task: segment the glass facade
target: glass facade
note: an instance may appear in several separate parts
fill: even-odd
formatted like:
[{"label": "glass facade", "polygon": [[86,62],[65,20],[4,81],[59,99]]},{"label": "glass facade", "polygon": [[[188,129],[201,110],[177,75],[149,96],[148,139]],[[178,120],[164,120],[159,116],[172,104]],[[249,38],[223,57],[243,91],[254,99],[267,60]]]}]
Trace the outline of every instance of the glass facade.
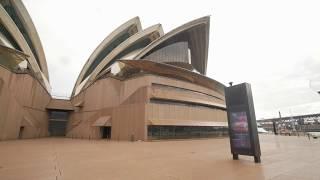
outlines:
[{"label": "glass facade", "polygon": [[50,111],[49,114],[50,119],[58,119],[67,120],[69,115],[70,114],[66,111]]},{"label": "glass facade", "polygon": [[67,120],[68,120],[69,112],[65,111],[49,111],[49,125],[48,129],[50,134],[50,136],[65,136],[66,132]]},{"label": "glass facade", "polygon": [[150,125],[152,126],[148,126],[148,139],[152,140],[161,139],[176,139],[197,138],[205,138],[216,137],[227,136],[228,134],[228,129],[227,127],[209,126],[160,126]]},{"label": "glass facade", "polygon": [[175,62],[183,63],[187,63],[187,64],[191,62],[188,57],[188,42],[178,42],[171,44],[161,48],[144,57],[143,59],[149,60],[160,63]]}]

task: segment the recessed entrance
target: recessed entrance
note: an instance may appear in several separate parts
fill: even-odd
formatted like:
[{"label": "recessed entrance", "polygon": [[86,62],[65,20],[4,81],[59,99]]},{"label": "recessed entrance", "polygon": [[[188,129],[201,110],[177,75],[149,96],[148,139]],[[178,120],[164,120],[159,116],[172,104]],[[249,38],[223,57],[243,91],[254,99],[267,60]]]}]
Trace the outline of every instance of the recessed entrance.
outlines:
[{"label": "recessed entrance", "polygon": [[66,132],[66,127],[68,119],[69,113],[68,111],[62,111],[52,110],[50,111],[49,112],[49,124],[48,129],[51,137],[52,136],[65,136]]},{"label": "recessed entrance", "polygon": [[110,139],[111,137],[111,127],[101,127],[101,131],[102,139]]},{"label": "recessed entrance", "polygon": [[24,127],[22,125],[19,130],[19,133],[18,138],[21,139],[22,139],[23,135]]}]

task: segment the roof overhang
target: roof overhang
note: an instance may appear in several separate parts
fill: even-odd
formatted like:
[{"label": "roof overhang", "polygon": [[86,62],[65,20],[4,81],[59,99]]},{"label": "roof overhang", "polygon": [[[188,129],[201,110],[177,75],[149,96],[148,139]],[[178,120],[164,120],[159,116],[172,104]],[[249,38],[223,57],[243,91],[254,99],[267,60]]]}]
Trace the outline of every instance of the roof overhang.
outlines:
[{"label": "roof overhang", "polygon": [[105,127],[111,127],[111,117],[109,116],[102,116],[98,118],[92,125],[92,126]]},{"label": "roof overhang", "polygon": [[214,90],[223,96],[224,96],[224,88],[225,86],[221,83],[215,80],[200,74],[176,66],[163,63],[157,63],[152,61],[144,60],[118,60],[114,66],[117,66],[118,72],[113,76],[120,78],[125,79],[129,77],[134,73],[139,73],[143,70],[143,73],[149,73],[177,79],[193,83],[210,89]]},{"label": "roof overhang", "polygon": [[12,70],[14,70],[18,65],[20,63],[27,59],[28,55],[24,54],[24,53],[17,50],[0,45],[0,59],[4,57],[6,59],[8,59],[8,61],[4,60],[1,60],[0,65],[4,65]]},{"label": "roof overhang", "polygon": [[56,99],[51,99],[51,101],[49,103],[46,107],[46,109],[51,110],[55,110],[68,111],[72,111],[74,110],[73,105],[72,105],[70,100]]},{"label": "roof overhang", "polygon": [[25,115],[23,118],[23,119],[20,126],[24,126],[23,127],[27,126],[36,127],[33,123],[31,119],[28,115]]}]

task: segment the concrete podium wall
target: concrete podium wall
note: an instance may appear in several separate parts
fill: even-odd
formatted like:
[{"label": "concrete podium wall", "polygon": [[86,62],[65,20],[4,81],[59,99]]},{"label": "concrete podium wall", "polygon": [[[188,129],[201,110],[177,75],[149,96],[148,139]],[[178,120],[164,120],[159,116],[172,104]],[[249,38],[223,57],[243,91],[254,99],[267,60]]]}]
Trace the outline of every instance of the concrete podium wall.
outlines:
[{"label": "concrete podium wall", "polygon": [[19,132],[21,127],[24,127],[20,138],[32,138],[43,137],[48,136],[48,115],[46,109],[46,107],[49,102],[51,97],[42,85],[35,79],[31,75],[27,74],[16,74],[1,66],[0,67],[0,135],[0,140],[17,139],[19,138]]},{"label": "concrete podium wall", "polygon": [[[187,97],[188,102],[198,102],[202,98],[201,103],[205,105],[212,104],[217,104],[221,106],[225,106],[224,95],[211,89],[206,88],[195,84],[171,78],[154,75],[140,75],[140,76],[124,80],[120,80],[109,77],[98,80],[71,99],[72,105],[77,105],[81,104],[81,106],[75,107],[75,111],[70,114],[67,130],[67,137],[91,139],[98,139],[102,136],[100,130],[101,127],[92,125],[101,117],[110,117],[111,123],[111,140],[147,140],[147,127],[151,119],[176,121],[183,120],[188,120],[210,122],[227,122],[225,110],[217,108],[207,108],[194,106],[190,107],[186,107],[178,105],[166,104],[155,104],[150,100],[155,97],[164,98],[158,94],[163,94],[166,100],[174,100],[178,97]],[[161,89],[156,85],[161,85],[173,87],[169,94],[165,88]],[[175,88],[184,90],[175,90]]]}]

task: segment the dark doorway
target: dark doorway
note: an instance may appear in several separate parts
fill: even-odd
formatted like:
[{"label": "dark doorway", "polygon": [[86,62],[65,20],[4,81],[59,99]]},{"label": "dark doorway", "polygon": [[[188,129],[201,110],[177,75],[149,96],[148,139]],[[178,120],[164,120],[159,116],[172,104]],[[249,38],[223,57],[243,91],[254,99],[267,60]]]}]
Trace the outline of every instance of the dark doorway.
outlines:
[{"label": "dark doorway", "polygon": [[65,136],[66,132],[66,128],[69,115],[69,112],[67,111],[66,111],[53,110],[49,111],[49,124],[48,129],[51,137],[52,136]]},{"label": "dark doorway", "polygon": [[50,136],[65,136],[66,127],[67,121],[59,120],[51,120],[50,118],[49,124],[49,128]]},{"label": "dark doorway", "polygon": [[19,130],[19,137],[17,138],[22,139],[23,135],[24,127],[22,125]]},{"label": "dark doorway", "polygon": [[111,137],[111,127],[101,127],[101,132],[103,140],[104,139],[110,139]]}]

